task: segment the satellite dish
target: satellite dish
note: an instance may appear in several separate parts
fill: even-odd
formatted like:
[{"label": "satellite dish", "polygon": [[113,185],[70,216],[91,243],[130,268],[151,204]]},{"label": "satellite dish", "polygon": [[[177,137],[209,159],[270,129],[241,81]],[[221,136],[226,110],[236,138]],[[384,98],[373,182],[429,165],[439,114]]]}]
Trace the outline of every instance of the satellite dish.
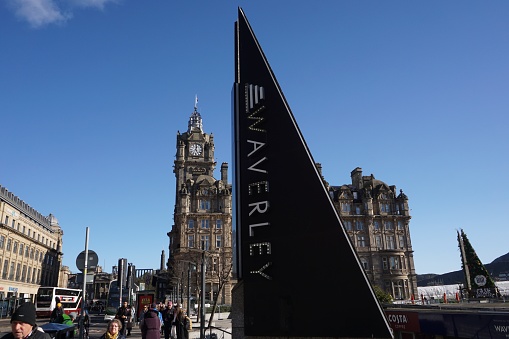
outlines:
[{"label": "satellite dish", "polygon": [[[92,250],[88,250],[88,257],[87,270],[92,271],[96,269],[98,262],[98,258],[97,254],[93,251]],[[76,265],[78,269],[82,272],[84,272],[85,266],[85,251],[83,251],[77,256],[76,261]]]}]

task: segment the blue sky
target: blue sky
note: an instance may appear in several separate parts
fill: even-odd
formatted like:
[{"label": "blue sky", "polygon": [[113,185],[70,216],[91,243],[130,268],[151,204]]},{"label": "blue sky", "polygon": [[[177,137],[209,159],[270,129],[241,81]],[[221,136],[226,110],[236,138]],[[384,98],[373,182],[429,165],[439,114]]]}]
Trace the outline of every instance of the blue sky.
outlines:
[{"label": "blue sky", "polygon": [[231,90],[234,79],[234,52],[233,25],[240,5],[245,11],[289,103],[316,162],[321,162],[326,180],[333,185],[350,183],[350,173],[356,166],[408,195],[412,218],[410,226],[417,274],[441,273],[461,269],[455,231],[463,227],[482,261],[486,263],[508,252],[507,231],[509,152],[508,114],[509,100],[509,2],[505,1],[268,1],[66,0],[7,0],[0,3],[0,110],[3,162],[0,172],[0,183],[44,215],[55,214],[64,230],[64,263],[76,273],[75,259],[84,248],[86,227],[90,228],[89,248],[95,251],[107,272],[122,256],[140,268],[158,268],[161,252],[169,247],[167,233],[172,227],[175,181],[172,171],[177,130],[185,131],[197,94],[206,132],[215,135],[217,163],[231,162]]}]

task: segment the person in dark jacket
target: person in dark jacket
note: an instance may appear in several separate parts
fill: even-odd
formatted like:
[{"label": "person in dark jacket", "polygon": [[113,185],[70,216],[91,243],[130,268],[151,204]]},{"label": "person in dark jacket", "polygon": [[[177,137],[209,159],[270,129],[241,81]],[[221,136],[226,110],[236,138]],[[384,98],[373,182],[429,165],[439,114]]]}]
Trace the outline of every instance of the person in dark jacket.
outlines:
[{"label": "person in dark jacket", "polygon": [[61,322],[61,316],[65,313],[61,303],[59,302],[58,302],[52,312],[50,318],[50,322]]},{"label": "person in dark jacket", "polygon": [[128,320],[131,316],[131,308],[129,308],[127,301],[123,301],[123,306],[119,307],[116,314],[116,318],[119,319],[122,325],[120,332],[122,335],[126,335],[126,329],[127,329],[126,325]]},{"label": "person in dark jacket", "polygon": [[11,332],[3,336],[2,339],[51,339],[50,335],[46,333],[36,325],[36,313],[35,306],[32,302],[27,302],[18,307],[14,312],[11,317]]},{"label": "person in dark jacket", "polygon": [[160,335],[161,323],[157,309],[157,304],[153,303],[150,308],[145,314],[143,319],[140,325],[142,337],[142,339],[160,339],[161,333]]},{"label": "person in dark jacket", "polygon": [[171,329],[174,318],[173,310],[174,312],[173,306],[171,302],[169,302],[166,308],[163,310],[162,315],[163,320],[164,324],[163,326],[164,330],[164,335],[165,339],[170,339]]},{"label": "person in dark jacket", "polygon": [[126,337],[122,334],[120,332],[122,325],[119,319],[112,319],[108,324],[108,328],[106,332],[99,338],[102,339],[126,339]]}]

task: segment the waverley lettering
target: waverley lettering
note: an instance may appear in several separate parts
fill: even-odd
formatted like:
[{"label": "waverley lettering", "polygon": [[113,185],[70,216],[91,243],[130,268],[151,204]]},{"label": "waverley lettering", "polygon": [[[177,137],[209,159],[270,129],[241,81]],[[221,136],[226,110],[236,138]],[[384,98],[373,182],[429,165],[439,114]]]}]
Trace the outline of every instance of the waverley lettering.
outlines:
[{"label": "waverley lettering", "polygon": [[[265,197],[269,190],[268,173],[267,167],[268,161],[266,154],[266,142],[257,139],[265,140],[267,131],[262,126],[265,119],[263,115],[266,109],[261,103],[265,98],[263,87],[247,84],[245,85],[245,93],[246,113],[245,117],[248,121],[248,130],[251,132],[250,137],[245,139],[247,146],[247,160],[251,165],[247,167],[247,173],[252,173],[259,178],[260,175],[264,176],[261,181],[252,182],[248,184],[248,197],[253,198],[257,195],[262,195]],[[256,231],[262,228],[270,227],[270,222],[259,219],[265,217],[270,207],[270,201],[266,199],[261,199],[258,201],[250,201],[248,204],[248,233],[250,238],[256,238]],[[258,256],[271,258],[271,242],[256,242],[249,244],[249,257]],[[272,278],[266,271],[273,263],[268,259],[265,264],[260,267],[254,267],[250,269],[248,273],[258,275],[268,280],[272,280]]]}]

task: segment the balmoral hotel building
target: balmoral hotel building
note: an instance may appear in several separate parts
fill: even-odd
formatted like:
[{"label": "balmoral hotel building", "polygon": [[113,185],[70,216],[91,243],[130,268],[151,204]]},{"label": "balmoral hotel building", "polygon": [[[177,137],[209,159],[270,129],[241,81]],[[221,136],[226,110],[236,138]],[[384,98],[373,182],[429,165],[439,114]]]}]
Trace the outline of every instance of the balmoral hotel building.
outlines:
[{"label": "balmoral hotel building", "polygon": [[[374,175],[364,176],[361,168],[357,167],[351,173],[351,184],[346,184],[339,186],[331,186],[326,183],[331,197],[345,228],[358,255],[360,261],[370,281],[392,295],[395,300],[409,300],[413,296],[418,299],[417,284],[409,226],[411,217],[409,213],[408,198],[401,189],[398,194],[394,185],[388,185],[383,181],[375,179]],[[321,165],[317,164],[318,168],[321,173]]]},{"label": "balmoral hotel building", "polygon": [[44,216],[25,202],[4,187],[0,186],[0,300],[14,297],[34,300],[39,286],[59,286],[66,287],[66,282],[59,280],[62,256],[62,240],[63,232],[58,223],[57,219],[52,215]]}]

